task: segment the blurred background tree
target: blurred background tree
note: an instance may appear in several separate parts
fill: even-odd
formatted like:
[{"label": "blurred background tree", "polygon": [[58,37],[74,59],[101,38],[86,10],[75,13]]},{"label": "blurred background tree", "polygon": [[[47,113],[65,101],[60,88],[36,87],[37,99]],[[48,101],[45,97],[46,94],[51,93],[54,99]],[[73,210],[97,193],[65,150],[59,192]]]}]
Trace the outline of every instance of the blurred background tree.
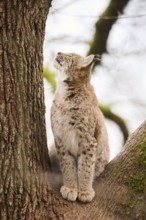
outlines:
[{"label": "blurred background tree", "polygon": [[43,68],[43,75],[44,77],[51,86],[52,88],[52,92],[55,92],[56,88],[56,78],[55,73],[51,72],[47,66]]},{"label": "blurred background tree", "polygon": [[[146,6],[146,2],[142,0],[124,0],[120,1],[112,0],[103,0],[105,1],[94,0],[90,2],[86,0],[73,1],[69,0],[64,0],[60,2],[56,0],[53,3],[50,15],[48,17],[46,29],[46,36],[44,44],[44,66],[49,66],[49,71],[56,72],[51,65],[54,56],[57,51],[75,52],[84,55],[93,53],[102,55],[101,62],[97,63],[94,69],[94,73],[92,79],[92,83],[95,89],[102,110],[106,118],[111,119],[106,121],[109,135],[111,150],[111,158],[113,158],[121,148],[123,141],[127,139],[128,134],[135,130],[138,125],[143,121],[146,116],[146,103],[145,96],[146,92],[145,83],[146,78],[145,71],[145,64],[146,54],[144,48],[146,48],[145,35],[146,37],[146,16],[145,12]],[[46,115],[47,127],[50,141],[50,136],[49,111],[51,103],[49,99],[53,95],[49,93],[51,90],[45,81],[45,92],[47,98],[46,99],[46,103],[47,111]],[[51,35],[47,34],[51,31]]]}]

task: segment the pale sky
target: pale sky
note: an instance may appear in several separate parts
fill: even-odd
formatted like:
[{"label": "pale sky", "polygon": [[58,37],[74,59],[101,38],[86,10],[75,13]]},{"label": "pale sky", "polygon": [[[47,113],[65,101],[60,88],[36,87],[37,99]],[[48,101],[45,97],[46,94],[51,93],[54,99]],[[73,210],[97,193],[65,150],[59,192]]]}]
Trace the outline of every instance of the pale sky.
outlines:
[{"label": "pale sky", "polygon": [[[129,128],[130,132],[134,131],[146,117],[146,47],[146,43],[145,39],[146,35],[146,16],[140,18],[124,19],[119,19],[118,21],[113,27],[108,40],[108,54],[103,55],[102,64],[101,66],[97,68],[92,78],[92,83],[95,89],[98,99],[100,103],[110,105],[114,112],[124,118]],[[46,33],[44,45],[44,65],[50,66],[48,67],[52,69],[52,61],[57,51],[78,53],[85,56],[89,48],[88,42],[92,40],[94,29],[94,24],[110,0],[80,0],[76,1],[66,0],[58,1],[60,0],[54,0],[46,24]],[[114,124],[110,121],[106,121],[109,136],[111,151],[111,158],[113,158],[119,151],[122,145],[122,136],[117,125]],[[49,146],[52,141],[52,136],[50,130],[50,109],[52,97],[50,86],[45,81],[46,112],[46,116],[48,140]],[[144,1],[132,0],[131,1],[125,11],[124,15],[133,15],[144,14],[146,10],[146,4]],[[70,6],[68,2],[72,2]]]}]

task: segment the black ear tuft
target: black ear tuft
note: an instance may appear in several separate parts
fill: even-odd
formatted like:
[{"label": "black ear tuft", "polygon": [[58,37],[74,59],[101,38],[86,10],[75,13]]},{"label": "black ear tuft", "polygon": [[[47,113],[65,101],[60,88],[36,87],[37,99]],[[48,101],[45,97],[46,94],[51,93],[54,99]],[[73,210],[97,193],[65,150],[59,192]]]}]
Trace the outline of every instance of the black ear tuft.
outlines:
[{"label": "black ear tuft", "polygon": [[94,57],[94,61],[101,61],[101,55],[97,54],[95,54]]}]

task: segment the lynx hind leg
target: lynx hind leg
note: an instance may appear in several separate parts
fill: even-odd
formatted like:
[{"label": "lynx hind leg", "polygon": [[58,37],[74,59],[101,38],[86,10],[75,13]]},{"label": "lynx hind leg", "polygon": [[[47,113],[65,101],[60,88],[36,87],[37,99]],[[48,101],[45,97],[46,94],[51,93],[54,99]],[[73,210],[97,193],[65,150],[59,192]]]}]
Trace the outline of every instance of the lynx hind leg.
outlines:
[{"label": "lynx hind leg", "polygon": [[104,170],[106,165],[108,164],[108,160],[105,160],[101,158],[100,158],[96,160],[95,169],[95,171],[94,178],[98,177]]},{"label": "lynx hind leg", "polygon": [[98,145],[96,153],[96,157],[95,170],[94,178],[98,177],[104,170],[106,165],[108,164],[110,156],[110,152],[108,140],[108,136],[107,131],[104,124],[102,124],[101,129],[99,134],[97,133],[96,137]]},{"label": "lynx hind leg", "polygon": [[97,149],[96,157],[95,170],[94,178],[98,177],[104,170],[106,165],[108,164],[110,155],[108,143],[106,142],[104,145],[102,142],[102,145],[101,143]]}]

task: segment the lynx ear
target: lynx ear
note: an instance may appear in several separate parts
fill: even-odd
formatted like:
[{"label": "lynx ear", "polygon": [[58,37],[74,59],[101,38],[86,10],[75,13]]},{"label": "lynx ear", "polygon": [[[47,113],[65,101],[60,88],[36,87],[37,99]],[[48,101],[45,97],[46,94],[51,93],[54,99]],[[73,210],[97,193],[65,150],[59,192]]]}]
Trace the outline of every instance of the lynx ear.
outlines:
[{"label": "lynx ear", "polygon": [[93,63],[94,59],[94,55],[90,55],[86,57],[85,57],[82,62],[81,65],[82,68],[85,68],[89,66]]},{"label": "lynx ear", "polygon": [[92,65],[93,63],[94,62],[98,60],[100,60],[100,55],[90,55],[86,57],[85,57],[82,62],[81,64],[81,68],[86,68]]}]

